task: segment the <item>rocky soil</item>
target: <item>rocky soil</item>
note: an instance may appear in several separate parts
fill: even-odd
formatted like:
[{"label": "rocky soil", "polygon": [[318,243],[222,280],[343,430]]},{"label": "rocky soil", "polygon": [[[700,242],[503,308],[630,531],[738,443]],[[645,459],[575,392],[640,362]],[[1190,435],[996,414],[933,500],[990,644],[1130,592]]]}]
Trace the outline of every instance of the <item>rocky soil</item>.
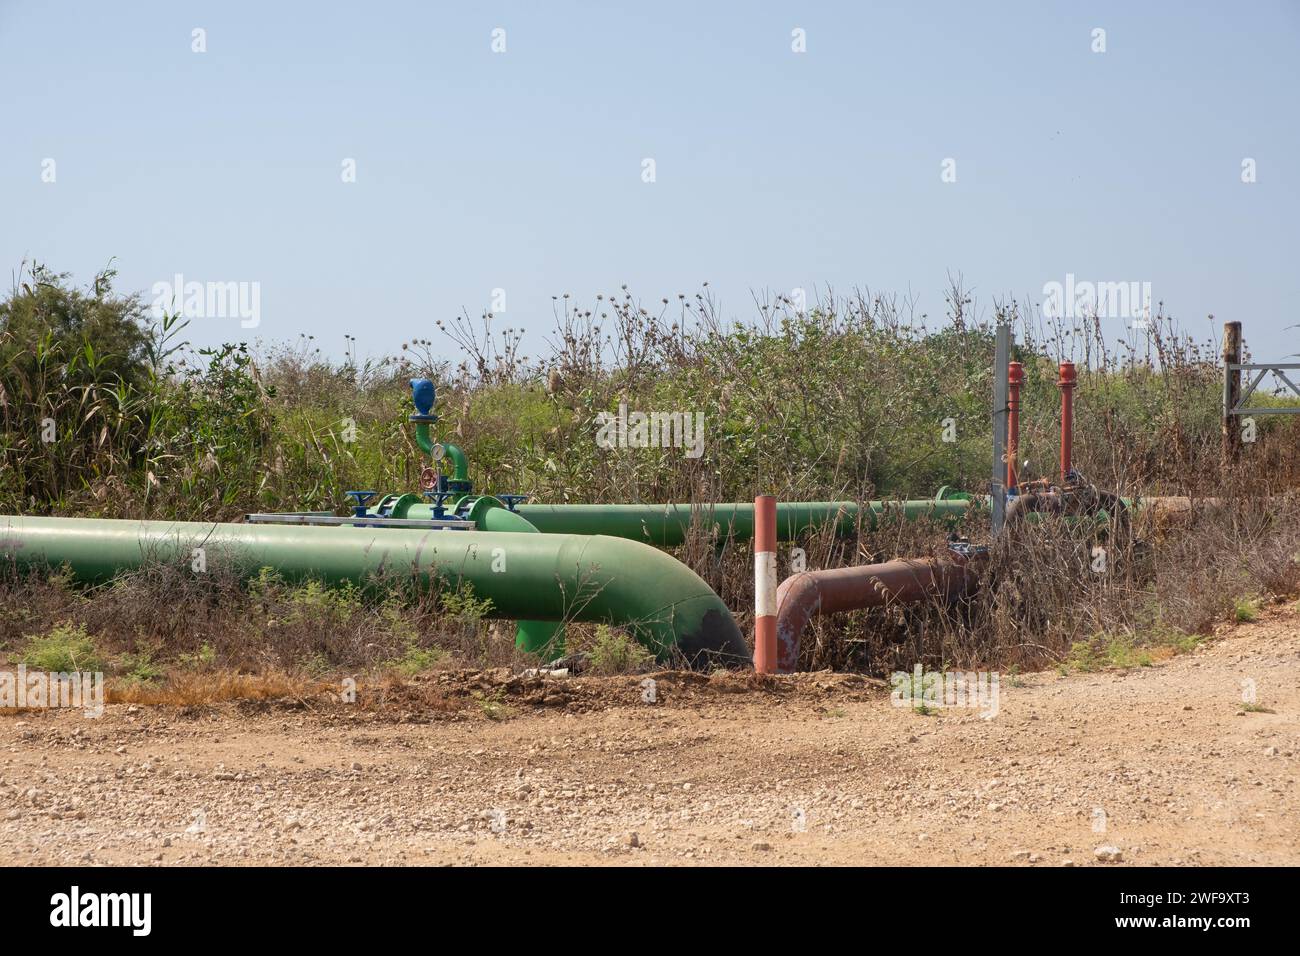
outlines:
[{"label": "rocky soil", "polygon": [[[1194,652],[1152,667],[1095,674],[1000,676],[998,714],[989,720],[970,709],[941,709],[928,715],[893,705],[886,684],[848,675],[808,674],[776,679],[659,673],[650,702],[644,678],[525,678],[503,673],[445,673],[403,686],[361,687],[355,704],[322,698],[182,707],[112,704],[98,721],[74,711],[0,711],[0,864],[996,864],[1072,866],[1300,863],[1300,604],[1268,609],[1257,623],[1235,626]],[[1245,680],[1254,681],[1256,704],[1242,705]]]}]

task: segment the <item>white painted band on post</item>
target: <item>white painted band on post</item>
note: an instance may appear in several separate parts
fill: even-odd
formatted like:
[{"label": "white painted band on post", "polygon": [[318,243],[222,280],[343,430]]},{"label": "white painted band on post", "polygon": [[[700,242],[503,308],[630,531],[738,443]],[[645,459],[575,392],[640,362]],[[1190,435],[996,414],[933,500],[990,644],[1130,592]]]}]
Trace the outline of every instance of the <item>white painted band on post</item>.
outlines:
[{"label": "white painted band on post", "polygon": [[755,552],[755,617],[775,617],[777,612],[777,556],[775,552]]}]

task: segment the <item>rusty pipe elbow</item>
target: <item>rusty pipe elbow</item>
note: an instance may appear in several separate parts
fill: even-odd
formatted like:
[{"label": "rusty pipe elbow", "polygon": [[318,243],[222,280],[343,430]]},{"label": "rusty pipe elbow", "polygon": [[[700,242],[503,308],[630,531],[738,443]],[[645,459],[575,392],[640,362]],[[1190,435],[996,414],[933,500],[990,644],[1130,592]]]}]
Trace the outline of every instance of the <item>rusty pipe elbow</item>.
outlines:
[{"label": "rusty pipe elbow", "polygon": [[802,571],[786,579],[778,586],[776,595],[777,615],[777,673],[792,673],[797,666],[800,638],[803,629],[811,618],[820,612],[822,600],[819,572]]},{"label": "rusty pipe elbow", "polygon": [[826,570],[801,572],[783,581],[777,591],[777,669],[779,673],[791,673],[796,669],[802,632],[812,617],[821,614],[883,606],[892,602],[916,603],[932,595],[953,599],[969,592],[976,578],[974,561],[956,555],[939,558],[900,559],[876,564]]}]

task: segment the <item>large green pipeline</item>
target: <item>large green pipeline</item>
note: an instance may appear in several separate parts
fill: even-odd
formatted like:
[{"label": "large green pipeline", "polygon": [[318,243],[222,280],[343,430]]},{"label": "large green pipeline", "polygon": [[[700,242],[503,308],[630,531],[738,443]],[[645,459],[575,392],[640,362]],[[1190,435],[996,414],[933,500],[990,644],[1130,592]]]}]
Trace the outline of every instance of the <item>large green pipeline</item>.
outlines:
[{"label": "large green pipeline", "polygon": [[[516,511],[544,533],[606,534],[644,541],[664,548],[683,544],[695,512],[704,527],[715,526],[721,538],[732,537],[741,542],[754,538],[754,507],[752,503],[727,503],[693,508],[685,504],[654,505],[640,504],[586,505],[520,504]],[[860,515],[866,528],[875,527],[883,517],[900,516],[910,521],[928,517],[951,524],[966,516],[971,503],[967,500],[872,501],[864,511],[856,502],[819,502],[777,503],[777,537],[784,541],[795,540],[800,534],[833,525],[838,535],[855,533]]]},{"label": "large green pipeline", "polygon": [[[539,532],[530,522],[508,509],[496,497],[464,495],[452,503],[452,513],[464,502],[469,510],[467,516],[480,531],[534,533]],[[563,630],[563,623],[529,620],[520,620],[517,627],[517,644],[524,650],[545,655],[563,652],[562,642],[556,640]],[[425,504],[421,496],[413,494],[384,496],[370,512],[379,516],[382,508],[384,517],[403,519],[433,517],[432,507]]]},{"label": "large green pipeline", "polygon": [[[692,505],[681,504],[519,504],[514,510],[542,533],[603,534],[641,541],[660,547],[671,547],[683,544],[692,521]],[[954,528],[971,515],[988,514],[988,499],[963,497],[870,501],[865,511],[855,502],[777,503],[777,536],[780,541],[795,541],[803,532],[818,531],[832,524],[839,535],[855,534],[860,512],[865,528],[872,529],[894,518],[911,522],[926,519]],[[752,503],[730,503],[697,507],[702,526],[715,526],[721,539],[729,536],[738,541],[752,540],[754,533],[754,508]],[[1182,499],[1120,499],[1133,509]],[[431,518],[432,508],[415,503],[405,515],[409,517]]]},{"label": "large green pipeline", "polygon": [[156,562],[193,564],[195,548],[201,548],[208,571],[223,564],[247,575],[269,566],[290,580],[308,578],[364,584],[380,574],[416,575],[420,581],[469,582],[477,597],[492,600],[491,617],[531,621],[591,621],[626,626],[662,660],[679,650],[693,665],[714,661],[731,665],[748,665],[750,651],[723,601],[690,568],[650,546],[613,537],[507,532],[137,521],[0,516],[0,558],[25,566],[68,566],[78,579],[103,582],[122,572]]},{"label": "large green pipeline", "polygon": [[[660,547],[672,547],[684,543],[694,513],[690,504],[555,504],[520,504],[514,511],[542,533],[608,535],[647,543]],[[777,530],[779,540],[793,541],[803,532],[834,525],[838,534],[855,533],[861,509],[855,502],[778,503]],[[968,499],[923,499],[919,500],[871,502],[862,519],[869,529],[893,515],[912,521],[928,517],[946,524],[961,522],[973,505]],[[733,503],[697,507],[701,523],[716,525],[721,539],[730,536],[741,542],[752,539],[754,532],[754,508],[752,503]],[[409,518],[432,518],[432,506],[413,502],[401,514]]]},{"label": "large green pipeline", "polygon": [[[493,532],[539,533],[535,527],[525,519],[507,509],[495,498],[483,497],[471,509],[470,515],[479,530]],[[548,658],[562,650],[562,642],[556,640],[563,632],[563,624],[549,621],[521,620],[517,623],[516,644],[527,652],[542,654]]]}]

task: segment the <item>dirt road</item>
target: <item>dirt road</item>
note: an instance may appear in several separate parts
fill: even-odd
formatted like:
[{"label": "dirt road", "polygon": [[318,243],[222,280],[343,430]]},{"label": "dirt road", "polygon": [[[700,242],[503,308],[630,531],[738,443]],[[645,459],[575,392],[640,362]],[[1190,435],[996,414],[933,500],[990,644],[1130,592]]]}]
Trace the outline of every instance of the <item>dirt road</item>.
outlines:
[{"label": "dirt road", "polygon": [[[823,673],[770,681],[732,676],[655,675],[655,702],[646,702],[641,678],[524,679],[492,674],[440,675],[406,689],[362,690],[357,703],[231,704],[190,708],[114,705],[98,721],[68,711],[0,711],[0,864],[315,864],[952,864],[1099,865],[1098,846],[1116,847],[1124,864],[1300,864],[1300,604],[1266,610],[1259,622],[1232,627],[1209,645],[1156,666],[1117,673],[1000,677],[997,716],[986,720],[970,709],[942,709],[928,716],[892,704],[886,684]],[[1242,681],[1254,680],[1258,705],[1244,709]]]}]

